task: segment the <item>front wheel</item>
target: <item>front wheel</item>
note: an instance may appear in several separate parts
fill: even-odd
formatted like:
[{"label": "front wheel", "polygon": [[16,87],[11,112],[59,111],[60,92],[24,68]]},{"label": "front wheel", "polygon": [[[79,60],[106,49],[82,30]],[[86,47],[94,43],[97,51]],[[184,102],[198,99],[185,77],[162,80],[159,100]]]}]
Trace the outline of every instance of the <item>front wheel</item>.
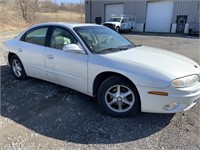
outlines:
[{"label": "front wheel", "polygon": [[10,60],[10,63],[12,71],[13,74],[16,79],[21,80],[25,79],[27,76],[25,72],[24,68],[19,58],[15,55],[13,55]]},{"label": "front wheel", "polygon": [[124,79],[120,77],[116,76],[112,76],[105,80],[101,85],[98,92],[98,100],[100,108],[103,112],[105,112],[115,117],[124,117],[128,116],[132,114],[133,115],[137,114],[140,110],[140,100],[139,95],[136,88],[131,83]]},{"label": "front wheel", "polygon": [[116,27],[116,32],[120,33],[118,32],[120,32],[120,28],[118,27]]}]

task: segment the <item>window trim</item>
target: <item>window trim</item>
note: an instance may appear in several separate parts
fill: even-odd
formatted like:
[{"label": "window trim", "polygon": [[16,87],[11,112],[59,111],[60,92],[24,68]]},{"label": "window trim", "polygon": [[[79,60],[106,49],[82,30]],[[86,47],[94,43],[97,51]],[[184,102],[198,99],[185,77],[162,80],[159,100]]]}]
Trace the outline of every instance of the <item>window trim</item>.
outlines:
[{"label": "window trim", "polygon": [[[50,42],[54,27],[55,28],[59,28],[60,29],[66,30],[76,39],[74,40],[78,40],[77,41],[81,46],[82,47],[85,54],[88,55],[88,53],[83,44],[82,45],[82,41],[79,40],[77,36],[72,30],[65,26],[59,25],[49,25],[49,29],[47,33],[47,34],[46,38],[47,36],[46,46],[50,48],[53,48],[51,47],[50,46]],[[57,50],[59,50],[58,48]]]},{"label": "window trim", "polygon": [[[25,32],[20,39],[20,41],[32,44],[42,46],[47,46],[48,37],[47,39],[49,30],[49,25],[45,25],[43,26],[34,27]],[[25,39],[26,35],[34,31],[35,30],[41,29],[42,28],[47,28],[47,32],[46,32],[44,45],[40,45],[38,44],[32,43],[25,41]]]},{"label": "window trim", "polygon": [[[78,43],[80,43],[76,36],[68,29],[66,27],[55,25],[57,26],[53,25],[50,25],[49,27],[49,31],[47,35],[48,39],[47,37],[48,41],[47,39],[47,45],[46,46],[50,48],[52,48],[50,45],[51,39],[53,35],[53,31],[57,28],[58,29],[67,30],[65,31],[69,32],[69,35],[70,33],[77,42]],[[59,48],[58,50],[60,50]]]}]

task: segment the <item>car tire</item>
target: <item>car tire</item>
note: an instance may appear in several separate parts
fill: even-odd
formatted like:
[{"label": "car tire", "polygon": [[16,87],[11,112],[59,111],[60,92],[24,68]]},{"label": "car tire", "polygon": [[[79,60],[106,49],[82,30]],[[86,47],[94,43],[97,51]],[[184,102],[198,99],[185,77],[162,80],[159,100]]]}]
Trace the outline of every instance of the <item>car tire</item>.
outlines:
[{"label": "car tire", "polygon": [[120,28],[118,27],[116,27],[116,32],[120,33]]},{"label": "car tire", "polygon": [[130,30],[129,28],[129,32],[132,32],[133,31],[133,27],[132,26]]},{"label": "car tire", "polygon": [[133,27],[131,27],[131,32],[133,32]]},{"label": "car tire", "polygon": [[14,74],[15,79],[19,80],[23,80],[27,78],[27,76],[22,63],[19,58],[15,55],[13,55],[10,59],[10,64],[12,72],[13,76]]},{"label": "car tire", "polygon": [[98,100],[99,106],[102,112],[110,115],[116,117],[126,117],[132,115],[136,115],[139,111],[140,113],[140,99],[139,94],[135,86],[125,79],[121,78],[123,77],[116,76],[112,76],[103,81],[103,82],[100,86],[99,90],[98,91]]}]

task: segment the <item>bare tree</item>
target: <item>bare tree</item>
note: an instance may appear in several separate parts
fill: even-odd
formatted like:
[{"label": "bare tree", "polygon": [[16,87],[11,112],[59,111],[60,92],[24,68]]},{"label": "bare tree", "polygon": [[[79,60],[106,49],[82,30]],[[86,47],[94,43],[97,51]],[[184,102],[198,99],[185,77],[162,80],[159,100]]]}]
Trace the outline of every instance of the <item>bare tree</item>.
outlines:
[{"label": "bare tree", "polygon": [[34,17],[34,14],[37,10],[36,9],[38,5],[39,1],[40,0],[17,0],[18,3],[20,7],[23,19],[28,22],[29,20],[30,22],[31,17]]},{"label": "bare tree", "polygon": [[28,17],[28,2],[29,4],[30,0],[19,0],[19,4],[20,6],[23,19],[27,21],[29,20]]}]

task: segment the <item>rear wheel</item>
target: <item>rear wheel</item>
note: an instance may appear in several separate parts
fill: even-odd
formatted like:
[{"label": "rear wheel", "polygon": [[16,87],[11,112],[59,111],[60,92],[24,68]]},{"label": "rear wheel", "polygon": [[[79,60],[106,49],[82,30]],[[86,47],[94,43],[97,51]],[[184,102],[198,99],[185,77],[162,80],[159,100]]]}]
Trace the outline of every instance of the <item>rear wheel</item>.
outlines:
[{"label": "rear wheel", "polygon": [[15,55],[13,55],[10,60],[11,69],[13,74],[16,79],[21,80],[25,79],[27,76],[25,72],[24,68],[19,58]]},{"label": "rear wheel", "polygon": [[139,95],[136,88],[129,82],[126,80],[120,77],[116,76],[112,76],[105,80],[101,85],[98,92],[98,100],[100,108],[102,111],[107,113],[113,116],[118,117],[124,117],[128,116],[132,114],[133,115],[137,114],[140,110],[140,100]]},{"label": "rear wheel", "polygon": [[129,28],[129,32],[132,32],[133,31],[133,27],[132,26],[130,30]]}]

